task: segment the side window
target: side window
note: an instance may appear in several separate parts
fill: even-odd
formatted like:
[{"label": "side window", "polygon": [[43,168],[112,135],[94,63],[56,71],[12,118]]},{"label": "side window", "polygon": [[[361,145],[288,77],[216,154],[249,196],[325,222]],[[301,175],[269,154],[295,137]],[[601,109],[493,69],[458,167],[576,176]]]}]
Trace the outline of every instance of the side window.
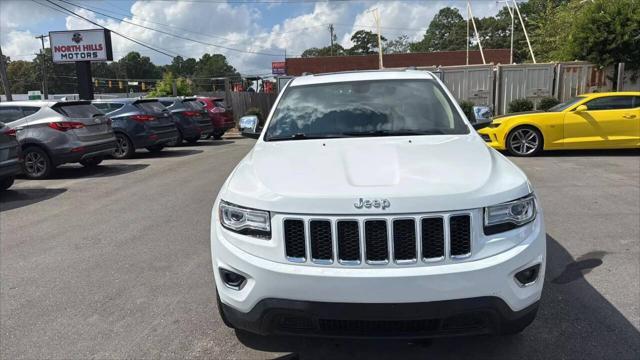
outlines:
[{"label": "side window", "polygon": [[117,103],[110,103],[109,106],[109,111],[114,111],[119,109],[123,107],[124,105],[125,104]]},{"label": "side window", "polygon": [[585,104],[590,111],[595,110],[607,110],[624,109],[628,109],[633,108],[633,97],[629,96],[612,96],[610,97],[604,97],[595,99],[590,101]]},{"label": "side window", "polygon": [[22,107],[21,107],[23,114],[25,117],[34,114],[40,110],[40,108],[38,107],[28,106],[24,106]]},{"label": "side window", "polygon": [[109,112],[109,104],[105,103],[93,103],[93,105],[104,113]]},{"label": "side window", "polygon": [[633,107],[635,108],[640,107],[640,96],[636,96],[635,98],[634,96],[634,102]]},{"label": "side window", "polygon": [[5,107],[0,107],[0,122],[6,124],[14,121],[19,119],[23,117],[23,114],[20,108],[16,106],[9,106]]}]

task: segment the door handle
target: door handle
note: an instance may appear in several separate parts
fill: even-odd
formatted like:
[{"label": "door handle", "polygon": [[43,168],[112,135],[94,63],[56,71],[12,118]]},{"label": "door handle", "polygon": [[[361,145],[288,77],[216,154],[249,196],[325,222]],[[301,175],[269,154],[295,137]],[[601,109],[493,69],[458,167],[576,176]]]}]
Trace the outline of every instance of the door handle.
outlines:
[{"label": "door handle", "polygon": [[629,115],[623,115],[623,118],[628,119],[632,119],[636,117],[636,115],[631,114]]}]

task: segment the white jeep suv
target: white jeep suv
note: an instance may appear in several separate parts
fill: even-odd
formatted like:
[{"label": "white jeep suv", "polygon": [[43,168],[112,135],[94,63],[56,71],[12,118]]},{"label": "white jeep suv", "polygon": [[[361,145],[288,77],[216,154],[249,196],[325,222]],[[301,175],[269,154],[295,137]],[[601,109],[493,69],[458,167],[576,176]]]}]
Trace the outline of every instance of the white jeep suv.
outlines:
[{"label": "white jeep suv", "polygon": [[255,333],[359,337],[364,336],[405,338],[492,333],[508,334],[521,331],[534,320],[543,285],[546,249],[542,209],[525,174],[505,157],[485,145],[441,81],[428,71],[373,71],[304,76],[293,79],[280,94],[263,127],[245,134],[259,140],[223,184],[212,210],[211,247],[219,313],[227,326]]}]

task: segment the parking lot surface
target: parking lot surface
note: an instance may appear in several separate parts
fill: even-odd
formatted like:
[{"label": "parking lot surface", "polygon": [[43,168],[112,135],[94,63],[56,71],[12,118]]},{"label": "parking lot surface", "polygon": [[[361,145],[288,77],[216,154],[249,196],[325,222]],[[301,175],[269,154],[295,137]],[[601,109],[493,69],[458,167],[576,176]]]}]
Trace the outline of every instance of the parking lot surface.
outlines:
[{"label": "parking lot surface", "polygon": [[413,343],[394,341],[263,338],[238,334],[223,325],[217,314],[209,248],[210,211],[214,198],[228,174],[253,145],[252,139],[232,139],[220,141],[203,141],[200,145],[168,149],[159,155],[140,151],[134,159],[122,161],[107,160],[97,170],[65,165],[51,180],[21,181],[0,196],[0,359],[160,358],[271,359],[402,358],[601,359],[637,359],[640,352],[640,152],[634,151],[549,153],[532,159],[511,158],[527,173],[541,199],[547,221],[548,269],[538,319],[520,335],[509,337],[483,337],[440,339]]}]

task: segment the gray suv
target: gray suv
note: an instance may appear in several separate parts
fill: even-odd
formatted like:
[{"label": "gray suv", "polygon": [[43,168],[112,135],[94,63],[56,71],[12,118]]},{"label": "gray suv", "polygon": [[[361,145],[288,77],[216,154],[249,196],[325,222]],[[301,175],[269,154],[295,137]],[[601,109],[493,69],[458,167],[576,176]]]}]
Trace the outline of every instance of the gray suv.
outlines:
[{"label": "gray suv", "polygon": [[23,172],[28,178],[35,179],[47,178],[57,165],[78,162],[87,167],[92,167],[98,165],[104,157],[111,154],[116,149],[116,143],[110,120],[106,117],[88,101],[17,101],[0,103],[0,120],[15,133],[21,147],[24,160],[23,165]]},{"label": "gray suv", "polygon": [[208,138],[213,132],[213,126],[206,110],[197,100],[195,97],[164,97],[158,99],[172,114],[179,132],[178,137],[175,142],[169,145],[175,146],[180,145],[184,140],[193,145],[202,138]]},{"label": "gray suv", "polygon": [[127,98],[119,99],[102,99],[93,101],[93,105],[102,111],[112,120],[112,124],[117,140],[117,148],[112,157],[120,159],[132,157],[137,148],[145,148],[151,152],[159,152],[170,143],[174,142],[178,136],[178,132],[171,114],[164,106],[154,99]]},{"label": "gray suv", "polygon": [[3,124],[0,118],[0,190],[7,190],[14,182],[15,176],[21,173],[21,157],[20,146],[16,139],[16,131]]}]

